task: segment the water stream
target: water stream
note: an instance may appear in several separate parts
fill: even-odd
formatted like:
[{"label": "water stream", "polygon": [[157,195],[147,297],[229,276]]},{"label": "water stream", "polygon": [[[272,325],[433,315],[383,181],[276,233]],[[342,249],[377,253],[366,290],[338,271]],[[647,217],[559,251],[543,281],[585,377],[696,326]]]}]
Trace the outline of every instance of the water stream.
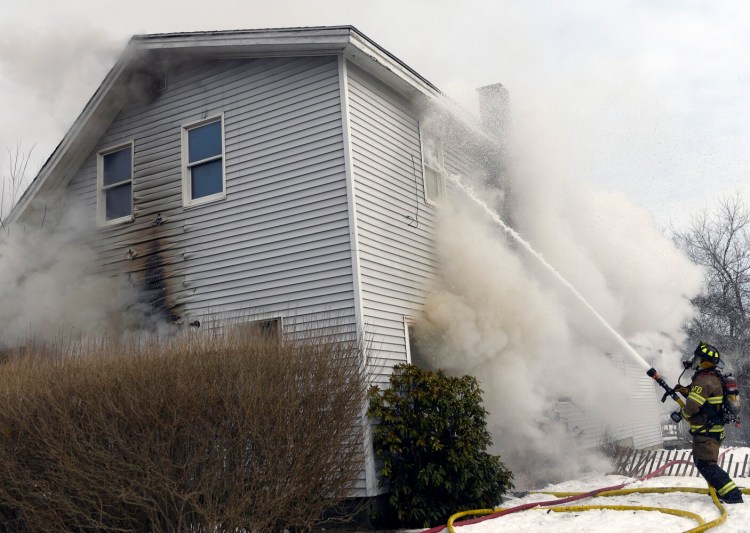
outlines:
[{"label": "water stream", "polygon": [[541,264],[547,269],[560,284],[569,290],[592,315],[605,330],[609,332],[626,353],[636,362],[646,370],[652,367],[603,317],[583,296],[572,284],[568,281],[550,264],[524,239],[514,230],[506,224],[502,220],[470,187],[461,182],[460,177],[453,175],[447,177],[472,200],[484,210],[489,217]]}]

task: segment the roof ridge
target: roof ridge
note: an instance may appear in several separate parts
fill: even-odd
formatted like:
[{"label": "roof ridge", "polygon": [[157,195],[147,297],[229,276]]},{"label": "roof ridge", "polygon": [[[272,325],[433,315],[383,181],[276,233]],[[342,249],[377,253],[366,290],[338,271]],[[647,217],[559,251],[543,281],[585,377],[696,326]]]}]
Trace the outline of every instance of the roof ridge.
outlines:
[{"label": "roof ridge", "polygon": [[357,33],[362,34],[357,28],[352,25],[335,25],[331,26],[308,26],[286,27],[249,28],[239,29],[211,30],[188,31],[182,32],[172,32],[141,34],[136,34],[131,37],[131,40],[142,40],[154,38],[167,38],[173,36],[177,37],[192,36],[235,35],[250,34],[270,31],[275,32],[310,31],[323,30],[349,30]]}]

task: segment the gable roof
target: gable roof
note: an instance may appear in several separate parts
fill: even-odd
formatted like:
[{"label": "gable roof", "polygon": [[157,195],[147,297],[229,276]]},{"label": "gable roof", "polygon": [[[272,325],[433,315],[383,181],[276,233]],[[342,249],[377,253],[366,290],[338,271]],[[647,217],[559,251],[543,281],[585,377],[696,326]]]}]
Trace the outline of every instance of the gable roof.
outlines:
[{"label": "gable roof", "polygon": [[243,58],[336,55],[340,54],[401,92],[411,96],[437,96],[441,94],[437,88],[411,68],[352,26],[317,27],[216,31],[137,35],[132,37],[124,51],[56,148],[47,160],[9,215],[8,222],[12,224],[30,206],[33,199],[39,195],[56,191],[69,182],[103,133],[124,105],[129,84],[138,76],[139,69],[157,59],[178,59],[182,57],[227,58]]}]

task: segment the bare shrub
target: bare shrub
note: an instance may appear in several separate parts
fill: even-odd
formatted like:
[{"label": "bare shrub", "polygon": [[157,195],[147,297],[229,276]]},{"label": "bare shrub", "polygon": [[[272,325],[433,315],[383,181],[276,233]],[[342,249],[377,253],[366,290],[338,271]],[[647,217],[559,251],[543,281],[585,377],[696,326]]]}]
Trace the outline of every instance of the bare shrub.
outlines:
[{"label": "bare shrub", "polygon": [[351,495],[364,463],[362,410],[366,386],[359,345],[320,341],[284,343],[251,339],[231,333],[221,336],[193,335],[176,339],[121,342],[103,341],[25,350],[30,353],[12,355],[0,368],[0,516],[7,531],[270,531],[292,526],[308,528],[319,522],[324,511]]}]

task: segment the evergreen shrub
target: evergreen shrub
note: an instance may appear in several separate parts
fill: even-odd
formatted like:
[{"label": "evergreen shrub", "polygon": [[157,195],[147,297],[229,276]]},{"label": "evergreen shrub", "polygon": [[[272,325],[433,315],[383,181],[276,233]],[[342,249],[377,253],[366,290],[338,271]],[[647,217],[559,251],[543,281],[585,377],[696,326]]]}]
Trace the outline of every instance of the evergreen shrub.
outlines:
[{"label": "evergreen shrub", "polygon": [[390,488],[388,503],[400,527],[423,527],[446,522],[450,515],[463,510],[494,507],[502,501],[502,495],[512,487],[512,473],[503,464],[500,457],[485,451],[493,443],[486,424],[487,411],[481,405],[481,390],[476,379],[470,376],[450,377],[442,371],[428,371],[413,365],[397,365],[390,379],[390,388],[383,390],[373,386],[369,393],[369,415],[378,422],[374,429],[374,444],[376,456],[382,460],[382,479]]}]

